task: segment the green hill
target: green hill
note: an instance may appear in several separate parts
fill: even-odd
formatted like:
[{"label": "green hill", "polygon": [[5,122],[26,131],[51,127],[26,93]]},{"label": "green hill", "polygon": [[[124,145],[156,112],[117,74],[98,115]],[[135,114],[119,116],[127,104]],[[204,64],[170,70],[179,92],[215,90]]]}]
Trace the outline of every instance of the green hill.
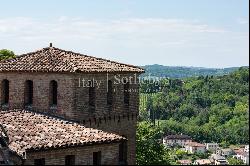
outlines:
[{"label": "green hill", "polygon": [[143,95],[149,87],[154,92],[154,88],[159,90],[159,86],[145,85],[141,87],[142,96],[144,97],[142,101],[147,103],[141,104],[140,117],[145,120],[145,114],[147,114],[147,110],[151,110],[151,113],[154,112],[156,118],[161,120],[162,124],[161,125],[163,133],[182,133],[190,135],[195,140],[201,142],[213,142],[235,144],[244,144],[249,143],[249,68],[243,68],[243,67],[227,75],[221,76],[203,76],[183,79],[183,82],[177,79],[163,80],[161,84],[161,91],[148,96],[147,100],[145,100],[145,95]]}]

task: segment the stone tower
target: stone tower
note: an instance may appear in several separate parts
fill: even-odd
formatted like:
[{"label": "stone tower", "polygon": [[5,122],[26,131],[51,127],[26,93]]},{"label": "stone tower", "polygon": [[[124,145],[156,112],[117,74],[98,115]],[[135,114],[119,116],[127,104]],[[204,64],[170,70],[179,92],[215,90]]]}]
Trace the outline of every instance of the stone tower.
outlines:
[{"label": "stone tower", "polygon": [[22,55],[14,59],[7,60],[0,63],[1,99],[1,110],[21,109],[44,113],[48,115],[60,117],[83,124],[84,126],[94,128],[113,133],[118,134],[127,138],[127,142],[120,145],[121,161],[124,161],[123,164],[135,164],[136,136],[136,125],[139,106],[139,81],[138,76],[145,71],[138,67],[103,59],[63,50],[51,46],[40,50]]}]

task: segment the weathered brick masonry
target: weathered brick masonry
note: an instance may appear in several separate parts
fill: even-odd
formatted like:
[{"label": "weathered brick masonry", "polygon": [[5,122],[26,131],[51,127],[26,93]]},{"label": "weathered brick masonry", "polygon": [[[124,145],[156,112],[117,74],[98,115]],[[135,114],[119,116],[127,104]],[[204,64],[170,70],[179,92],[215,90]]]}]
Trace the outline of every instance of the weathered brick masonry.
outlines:
[{"label": "weathered brick masonry", "polygon": [[102,164],[105,165],[115,165],[119,164],[118,159],[119,161],[119,154],[117,150],[119,149],[119,145],[118,143],[116,144],[111,144],[95,146],[88,146],[76,148],[59,149],[37,152],[27,152],[26,156],[28,160],[25,160],[24,165],[33,165],[34,161],[34,159],[41,158],[45,158],[45,161],[46,165],[64,165],[65,163],[65,156],[71,155],[75,155],[75,164],[78,165],[93,165],[93,155],[92,157],[93,152],[101,151],[102,153]]}]

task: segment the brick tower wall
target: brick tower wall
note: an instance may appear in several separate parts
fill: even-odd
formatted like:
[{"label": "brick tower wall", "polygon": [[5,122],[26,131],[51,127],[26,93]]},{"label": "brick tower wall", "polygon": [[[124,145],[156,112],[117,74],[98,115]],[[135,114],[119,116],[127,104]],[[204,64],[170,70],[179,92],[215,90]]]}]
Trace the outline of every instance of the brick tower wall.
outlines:
[{"label": "brick tower wall", "polygon": [[[24,108],[24,98],[25,80],[33,80],[33,105],[32,109],[36,111],[43,112],[53,115],[59,116],[68,119],[77,121],[83,124],[87,127],[97,128],[109,132],[117,133],[120,135],[124,136],[128,139],[127,146],[128,147],[127,154],[128,164],[135,164],[135,154],[136,146],[135,148],[136,130],[136,121],[139,108],[139,86],[137,77],[133,74],[110,75],[104,74],[88,74],[76,73],[72,74],[60,73],[15,73],[10,72],[8,73],[0,73],[0,82],[5,79],[9,80],[9,109]],[[49,102],[50,94],[49,86],[52,79],[58,82],[58,99],[57,110],[51,110]],[[89,90],[87,80],[93,80],[99,82],[96,86],[96,102],[95,111],[91,111],[89,108]],[[129,88],[130,92],[129,102],[129,106],[124,103],[124,85],[120,82],[123,78],[131,79],[132,83]],[[113,80],[113,106],[109,106],[107,103],[107,80]],[[85,80],[85,85],[83,86],[82,78]],[[0,93],[2,93],[1,89]]]}]

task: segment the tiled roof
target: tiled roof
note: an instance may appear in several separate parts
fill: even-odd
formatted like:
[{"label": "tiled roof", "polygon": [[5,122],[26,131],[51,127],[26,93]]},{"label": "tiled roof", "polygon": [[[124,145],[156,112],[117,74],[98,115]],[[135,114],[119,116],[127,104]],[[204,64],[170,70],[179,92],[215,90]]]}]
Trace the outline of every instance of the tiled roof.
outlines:
[{"label": "tiled roof", "polygon": [[185,164],[191,164],[193,162],[190,160],[178,160],[178,163],[183,164],[187,165]]},{"label": "tiled roof", "polygon": [[202,144],[195,142],[190,142],[186,143],[186,145],[194,147],[207,147],[203,144]]},{"label": "tiled roof", "polygon": [[191,139],[191,137],[187,135],[169,135],[164,138],[166,139],[179,139],[181,140],[186,139]]},{"label": "tiled roof", "polygon": [[21,55],[16,58],[3,61],[0,62],[0,71],[14,71],[37,72],[136,72],[141,73],[145,71],[141,68],[134,66],[120,63],[103,59],[72,52],[53,47],[48,47],[37,51]]},{"label": "tiled roof", "polygon": [[244,153],[244,149],[236,149],[235,148],[234,153],[238,155],[243,155]]},{"label": "tiled roof", "polygon": [[0,122],[4,127],[8,135],[9,139],[9,148],[13,151],[22,156],[25,151],[32,150],[40,150],[57,148],[70,147],[98,144],[107,143],[118,142],[125,139],[125,138],[118,135],[91,128],[87,128],[77,123],[72,122],[52,117],[47,116],[42,114],[21,110],[7,111],[0,111]]},{"label": "tiled roof", "polygon": [[210,157],[215,160],[226,160],[226,158],[217,154],[212,154]]},{"label": "tiled roof", "polygon": [[208,159],[199,159],[194,161],[200,165],[210,165],[211,163],[212,162]]}]

